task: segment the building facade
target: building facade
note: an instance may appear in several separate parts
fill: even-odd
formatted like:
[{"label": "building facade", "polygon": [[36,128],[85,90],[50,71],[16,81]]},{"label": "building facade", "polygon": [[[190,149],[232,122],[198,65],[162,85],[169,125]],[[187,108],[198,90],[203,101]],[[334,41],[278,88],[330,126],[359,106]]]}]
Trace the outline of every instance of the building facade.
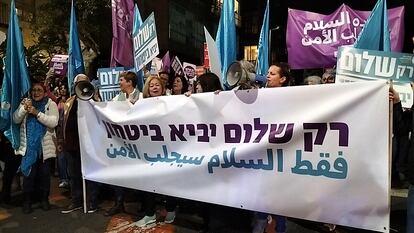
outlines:
[{"label": "building facade", "polygon": [[[22,29],[22,33],[25,46],[31,46],[34,42],[32,35],[32,32],[30,28],[30,24],[35,20],[36,12],[35,13],[36,5],[36,0],[15,0],[16,7],[20,22],[20,26]],[[10,0],[0,0],[0,45],[6,38],[7,30],[9,21],[10,11]]]},{"label": "building facade", "polygon": [[[203,47],[205,40],[204,25],[212,36],[215,36],[220,18],[221,8],[223,0],[145,0],[137,2],[143,19],[144,20],[154,11],[157,28],[157,36],[161,54],[169,50],[171,55],[177,55],[181,61],[187,61],[196,64],[201,64],[203,60]],[[240,10],[240,5],[239,0],[235,0],[235,12],[236,22],[238,31],[242,24]]]}]

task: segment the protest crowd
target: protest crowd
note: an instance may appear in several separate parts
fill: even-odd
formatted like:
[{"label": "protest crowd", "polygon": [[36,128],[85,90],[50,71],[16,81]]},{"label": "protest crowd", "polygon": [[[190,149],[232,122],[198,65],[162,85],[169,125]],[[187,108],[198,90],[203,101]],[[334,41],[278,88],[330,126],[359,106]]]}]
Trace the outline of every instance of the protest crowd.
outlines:
[{"label": "protest crowd", "polygon": [[[209,93],[219,98],[223,92],[241,92],[246,90],[269,89],[276,91],[293,86],[318,85],[336,85],[336,67],[312,69],[306,69],[300,74],[294,72],[287,62],[276,62],[267,66],[261,78],[251,79],[242,76],[233,86],[228,79],[234,77],[226,73],[225,78],[221,78],[207,67],[190,78],[180,64],[177,69],[171,64],[168,52],[164,58],[145,66],[138,72],[125,69],[119,72],[118,87],[119,92],[108,99],[100,95],[102,85],[97,81],[99,77],[89,77],[83,72],[56,74],[52,64],[46,76],[37,81],[31,77],[29,90],[27,95],[19,99],[19,103],[12,114],[13,123],[18,127],[19,148],[13,148],[5,132],[1,136],[2,184],[0,202],[8,204],[14,198],[13,182],[17,182],[23,193],[22,212],[29,215],[34,212],[33,204],[39,201],[42,211],[52,211],[50,201],[51,177],[56,176],[59,181],[57,188],[70,191],[70,204],[58,212],[69,214],[75,211],[83,211],[87,214],[99,214],[101,209],[100,204],[105,199],[113,201],[113,206],[102,211],[105,216],[112,216],[126,212],[125,203],[132,200],[139,202],[138,216],[134,216],[136,226],[144,227],[157,222],[173,223],[179,216],[183,206],[195,206],[197,213],[203,220],[201,232],[221,232],[210,223],[219,208],[224,208],[216,204],[207,203],[118,186],[85,179],[82,173],[82,143],[80,137],[78,110],[81,101],[104,102],[127,102],[131,108],[145,99],[168,98],[172,96],[181,95],[186,98],[191,98],[202,93]],[[391,184],[392,188],[409,189],[407,203],[407,232],[414,233],[414,141],[411,137],[414,125],[414,108],[403,108],[398,91],[390,84],[389,99],[393,109],[392,155]],[[255,233],[263,233],[272,222],[276,233],[288,232],[287,217],[270,213],[247,210],[250,222],[248,231]],[[246,73],[259,77],[254,64],[244,61],[236,61]],[[322,231],[333,232],[337,227],[334,223],[314,222],[315,226]],[[157,216],[157,209],[160,205],[166,212],[165,217]],[[233,64],[228,64],[228,71]],[[235,208],[234,211],[245,211]]]}]

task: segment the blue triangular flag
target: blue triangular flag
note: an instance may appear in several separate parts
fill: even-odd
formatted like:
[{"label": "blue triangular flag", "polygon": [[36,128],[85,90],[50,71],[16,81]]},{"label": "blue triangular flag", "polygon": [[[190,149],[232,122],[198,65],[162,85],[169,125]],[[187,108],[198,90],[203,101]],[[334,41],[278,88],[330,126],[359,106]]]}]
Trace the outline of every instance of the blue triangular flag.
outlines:
[{"label": "blue triangular flag", "polygon": [[231,63],[236,61],[236,30],[235,19],[234,4],[234,0],[224,0],[221,13],[220,20],[216,37],[216,43],[220,58],[221,63],[221,67],[222,79],[225,80],[227,70]]},{"label": "blue triangular flag", "polygon": [[257,60],[256,73],[260,75],[266,75],[269,67],[269,0],[267,0],[267,4],[265,12],[259,40],[258,49],[258,56]]},{"label": "blue triangular flag", "polygon": [[0,124],[0,130],[4,131],[4,135],[9,139],[14,149],[18,148],[20,144],[19,125],[14,124],[13,119],[13,113],[18,107],[23,96],[29,91],[30,87],[29,72],[26,63],[26,58],[24,50],[22,34],[20,28],[18,18],[16,14],[15,1],[11,1],[9,24],[7,38],[7,45],[5,61],[5,66],[3,82],[2,86],[1,99]]},{"label": "blue triangular flag", "polygon": [[85,73],[85,71],[82,52],[81,49],[80,44],[77,27],[76,16],[73,0],[72,1],[71,13],[70,22],[69,45],[69,49],[68,72],[68,88],[69,90],[71,95],[74,93],[73,86],[74,77],[79,74]]},{"label": "blue triangular flag", "polygon": [[359,35],[357,40],[354,45],[355,48],[383,51],[387,52],[391,51],[390,34],[389,30],[388,23],[387,7],[386,0],[378,0],[367,21],[362,31]]},{"label": "blue triangular flag", "polygon": [[[137,4],[135,4],[134,11],[134,17],[132,34],[134,35],[137,33],[139,28],[143,23],[139,10]],[[143,91],[144,83],[144,73],[142,69],[137,71],[136,70],[138,80],[137,81],[137,88],[141,91]]]}]

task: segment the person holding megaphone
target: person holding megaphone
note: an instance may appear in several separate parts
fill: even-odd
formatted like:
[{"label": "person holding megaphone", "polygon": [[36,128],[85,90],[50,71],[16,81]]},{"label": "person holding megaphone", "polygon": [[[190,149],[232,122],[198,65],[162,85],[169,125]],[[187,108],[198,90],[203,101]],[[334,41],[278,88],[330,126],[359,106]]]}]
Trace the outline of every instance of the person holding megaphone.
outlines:
[{"label": "person holding megaphone", "polygon": [[[78,104],[78,99],[85,100],[92,99],[95,95],[95,90],[91,83],[90,85],[89,78],[84,74],[78,74],[74,79],[75,91],[76,95],[73,95],[66,100],[64,107],[63,132],[64,139],[63,143],[63,147],[66,152],[67,156],[68,173],[70,181],[71,203],[66,208],[61,211],[61,213],[65,214],[82,209],[83,197],[83,191],[81,167],[81,163],[77,116]],[[89,209],[96,211],[97,207],[96,199],[91,201]]]},{"label": "person holding megaphone", "polygon": [[[288,64],[284,63],[277,63],[270,66],[268,70],[266,88],[276,88],[283,87],[291,85],[292,81]],[[252,233],[263,233],[266,227],[267,223],[275,219],[276,223],[275,232],[278,233],[282,233],[286,232],[286,217],[277,215],[270,215],[266,213],[261,213],[257,212],[255,215],[256,219],[255,218],[255,223],[253,227]]]}]

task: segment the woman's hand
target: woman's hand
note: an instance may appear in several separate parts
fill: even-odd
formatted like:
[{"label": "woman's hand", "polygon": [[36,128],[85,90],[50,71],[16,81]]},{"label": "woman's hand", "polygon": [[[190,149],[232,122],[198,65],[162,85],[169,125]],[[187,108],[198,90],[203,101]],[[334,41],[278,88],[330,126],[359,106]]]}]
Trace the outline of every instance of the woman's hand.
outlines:
[{"label": "woman's hand", "polygon": [[392,85],[391,85],[389,89],[389,98],[391,102],[392,100],[393,104],[399,103],[397,102],[401,102],[400,101],[399,93],[394,89]]},{"label": "woman's hand", "polygon": [[28,113],[33,115],[36,116],[37,116],[39,112],[38,111],[34,106],[29,106],[27,109]]},{"label": "woman's hand", "polygon": [[27,98],[24,98],[22,102],[22,105],[24,105],[24,108],[27,112],[28,110],[28,109],[31,105],[32,107],[32,104],[31,99]]},{"label": "woman's hand", "polygon": [[190,97],[192,93],[191,91],[188,91],[183,94],[187,97]]}]

